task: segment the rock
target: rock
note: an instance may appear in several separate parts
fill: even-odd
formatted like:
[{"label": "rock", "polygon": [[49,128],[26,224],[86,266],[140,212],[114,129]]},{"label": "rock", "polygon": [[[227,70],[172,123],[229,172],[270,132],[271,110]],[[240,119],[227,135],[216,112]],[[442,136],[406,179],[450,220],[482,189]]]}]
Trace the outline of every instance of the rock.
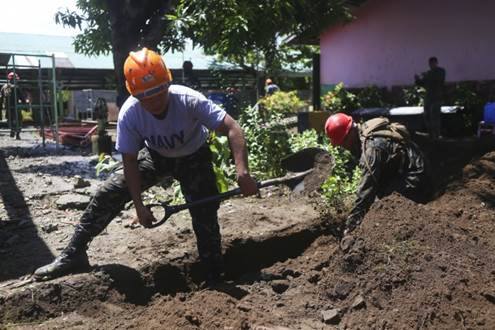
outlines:
[{"label": "rock", "polygon": [[340,247],[343,252],[346,252],[350,250],[354,243],[354,237],[350,235],[347,235],[343,237],[340,243]]},{"label": "rock", "polygon": [[189,313],[188,312],[185,316],[185,317],[192,325],[199,326],[201,325],[201,322],[198,317]]},{"label": "rock", "polygon": [[41,226],[41,228],[44,232],[49,233],[53,232],[58,230],[58,226],[59,225],[50,223],[51,224],[46,224]]},{"label": "rock", "polygon": [[59,198],[56,202],[57,208],[61,210],[72,209],[84,210],[89,203],[90,201],[90,197],[84,195],[76,194],[67,194],[69,195],[64,195]]},{"label": "rock", "polygon": [[301,276],[301,272],[292,270],[293,269],[286,269],[282,272],[282,276],[285,277],[292,276],[290,277],[296,278],[300,276]]},{"label": "rock", "polygon": [[481,295],[490,302],[494,304],[495,304],[495,294],[492,292],[483,292]]},{"label": "rock", "polygon": [[350,293],[354,287],[354,284],[350,282],[343,281],[336,284],[335,285],[333,289],[330,293],[329,296],[334,299],[336,298],[339,299],[345,299]]},{"label": "rock", "polygon": [[315,271],[311,271],[308,278],[308,282],[314,284],[318,283],[319,282],[321,278],[319,273]]},{"label": "rock", "polygon": [[95,156],[91,156],[88,161],[89,165],[93,165],[92,166],[96,165],[99,161],[99,156],[97,155],[93,155]]},{"label": "rock", "polygon": [[271,282],[271,286],[274,292],[280,294],[284,292],[288,289],[289,285],[289,282],[286,280],[275,280]]},{"label": "rock", "polygon": [[75,180],[74,185],[74,189],[78,189],[87,187],[91,186],[91,183],[88,181],[84,179],[78,175],[74,176]]},{"label": "rock", "polygon": [[329,310],[326,310],[321,312],[323,322],[327,324],[337,324],[340,322],[341,318],[341,313],[340,309],[333,309]]},{"label": "rock", "polygon": [[366,306],[365,300],[363,296],[359,295],[358,295],[354,300],[351,306],[351,309],[355,310],[363,308]]},{"label": "rock", "polygon": [[237,305],[237,308],[241,311],[245,312],[249,312],[252,308],[251,306],[245,303],[241,303]]}]

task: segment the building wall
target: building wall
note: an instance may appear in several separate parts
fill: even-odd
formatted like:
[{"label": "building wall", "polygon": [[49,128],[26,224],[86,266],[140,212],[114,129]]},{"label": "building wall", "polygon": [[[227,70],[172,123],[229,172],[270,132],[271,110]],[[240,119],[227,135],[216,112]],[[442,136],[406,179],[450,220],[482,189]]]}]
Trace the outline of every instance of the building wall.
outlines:
[{"label": "building wall", "polygon": [[432,56],[438,57],[440,65],[446,69],[448,82],[471,80],[495,80],[495,41],[493,37],[495,5],[495,1],[479,0],[368,0],[365,4],[357,9],[355,13],[357,19],[345,25],[331,28],[321,35],[321,84],[327,87],[343,81],[347,87],[410,85],[414,80],[414,74],[428,70],[428,58]]}]

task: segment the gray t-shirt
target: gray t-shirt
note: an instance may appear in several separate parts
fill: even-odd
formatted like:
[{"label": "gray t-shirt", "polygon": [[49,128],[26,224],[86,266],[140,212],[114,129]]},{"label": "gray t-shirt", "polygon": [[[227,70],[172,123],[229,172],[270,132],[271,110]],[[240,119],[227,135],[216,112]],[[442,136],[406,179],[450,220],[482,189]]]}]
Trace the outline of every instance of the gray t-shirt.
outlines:
[{"label": "gray t-shirt", "polygon": [[167,114],[164,119],[158,119],[141,107],[139,100],[131,96],[126,101],[120,109],[117,125],[116,149],[122,153],[137,154],[143,145],[155,150],[165,157],[180,157],[192,154],[204,144],[208,136],[208,130],[216,130],[223,120],[226,114],[224,110],[200,93],[187,87],[178,85],[170,85],[168,92],[169,104]]}]

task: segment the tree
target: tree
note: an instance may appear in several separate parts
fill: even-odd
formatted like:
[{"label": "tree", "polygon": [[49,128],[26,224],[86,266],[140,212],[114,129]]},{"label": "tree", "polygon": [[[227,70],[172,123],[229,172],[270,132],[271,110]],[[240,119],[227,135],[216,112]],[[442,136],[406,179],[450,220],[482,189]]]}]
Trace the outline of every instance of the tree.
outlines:
[{"label": "tree", "polygon": [[94,55],[107,54],[112,51],[117,84],[119,106],[128,94],[125,87],[122,67],[129,52],[139,47],[147,47],[151,49],[158,49],[167,31],[167,22],[164,15],[171,9],[171,0],[77,0],[78,12],[72,12],[66,9],[56,13],[55,19],[58,24],[82,30],[81,34],[77,35],[74,42],[76,52],[88,55]]},{"label": "tree", "polygon": [[201,45],[207,54],[218,55],[220,59],[235,63],[246,70],[254,73],[259,69],[265,70],[269,74],[276,74],[286,63],[299,63],[301,59],[310,59],[309,53],[315,51],[306,47],[289,45],[283,41],[302,34],[312,34],[318,36],[320,31],[337,22],[345,21],[351,18],[347,0],[289,0],[281,1],[223,0],[179,0],[174,14],[168,16],[174,23],[175,34],[180,39],[190,38],[196,43]]},{"label": "tree", "polygon": [[125,89],[122,68],[129,51],[144,46],[162,51],[182,49],[186,38],[190,38],[194,44],[202,46],[207,54],[217,55],[219,60],[234,63],[254,74],[263,69],[269,74],[275,74],[287,63],[300,63],[305,59],[308,65],[312,50],[307,47],[289,45],[283,41],[296,35],[309,34],[318,35],[321,30],[334,23],[351,19],[348,5],[352,0],[281,0],[263,1],[241,0],[174,0],[176,5],[172,7],[172,0],[77,0],[78,12],[60,11],[56,14],[56,22],[70,27],[82,29],[82,33],[76,37],[74,45],[77,52],[89,55],[96,55],[113,51],[113,56],[120,101],[128,93]]}]

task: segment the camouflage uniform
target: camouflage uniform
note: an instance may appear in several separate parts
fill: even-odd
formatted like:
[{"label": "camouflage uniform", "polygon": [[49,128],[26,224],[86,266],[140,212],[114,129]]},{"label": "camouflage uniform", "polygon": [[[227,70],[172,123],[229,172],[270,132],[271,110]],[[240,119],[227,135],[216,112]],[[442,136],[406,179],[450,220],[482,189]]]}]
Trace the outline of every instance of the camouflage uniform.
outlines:
[{"label": "camouflage uniform", "polygon": [[395,191],[416,202],[425,202],[429,197],[429,190],[427,186],[428,181],[428,169],[425,158],[418,146],[413,141],[396,141],[390,138],[382,137],[368,137],[362,145],[362,151],[360,161],[360,165],[363,175],[358,188],[357,197],[355,201],[354,206],[347,220],[347,226],[349,230],[353,230],[356,226],[360,224],[364,216],[371,206],[377,196],[381,198]]},{"label": "camouflage uniform", "polygon": [[18,99],[24,100],[25,96],[21,89],[20,89],[13,84],[9,82],[4,84],[0,90],[0,113],[2,108],[4,108],[6,112],[5,115],[8,122],[11,133],[9,135],[14,138],[14,134],[18,139],[21,131],[21,119],[22,115],[20,110],[16,108],[16,104]]},{"label": "camouflage uniform", "polygon": [[443,99],[443,91],[446,73],[444,68],[436,67],[424,73],[421,78],[416,81],[417,84],[424,87],[426,91],[426,94],[424,102],[424,118],[425,124],[431,138],[436,139],[441,135],[441,107]]},{"label": "camouflage uniform", "polygon": [[[218,194],[215,175],[213,169],[211,151],[206,143],[197,151],[190,155],[177,158],[165,158],[149,148],[141,149],[138,159],[138,165],[143,191],[169,177],[175,178],[180,182],[182,192],[187,202],[191,202],[209,196]],[[126,203],[131,200],[131,196],[127,188],[124,175],[121,167],[111,175],[97,192],[86,209],[65,252],[69,254],[76,254],[86,249],[89,242],[104,229],[123,208]],[[220,230],[218,224],[217,211],[219,207],[219,202],[212,202],[190,209],[193,227],[197,240],[197,247],[201,261],[207,267],[207,271],[216,271],[222,268],[221,242]]]}]

